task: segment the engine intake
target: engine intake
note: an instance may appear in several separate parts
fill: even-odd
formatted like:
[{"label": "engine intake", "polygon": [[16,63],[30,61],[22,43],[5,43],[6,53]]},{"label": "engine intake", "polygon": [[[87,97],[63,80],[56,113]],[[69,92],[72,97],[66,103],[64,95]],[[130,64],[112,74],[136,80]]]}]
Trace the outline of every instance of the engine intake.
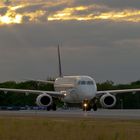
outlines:
[{"label": "engine intake", "polygon": [[108,93],[104,95],[100,98],[100,102],[102,106],[106,108],[110,108],[114,106],[116,103],[116,97],[115,96]]},{"label": "engine intake", "polygon": [[36,103],[38,106],[42,106],[47,107],[51,105],[52,103],[52,97],[50,95],[46,94],[40,94],[36,99]]}]

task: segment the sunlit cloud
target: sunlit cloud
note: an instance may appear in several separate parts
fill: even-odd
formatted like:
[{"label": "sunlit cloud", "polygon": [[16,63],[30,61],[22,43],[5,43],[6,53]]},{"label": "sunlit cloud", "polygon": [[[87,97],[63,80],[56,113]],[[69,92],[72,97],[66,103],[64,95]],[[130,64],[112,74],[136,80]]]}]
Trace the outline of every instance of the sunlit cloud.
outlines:
[{"label": "sunlit cloud", "polygon": [[[95,20],[109,20],[121,22],[121,21],[136,22],[140,22],[140,10],[134,10],[128,9],[130,10],[114,11],[102,12],[98,11],[94,12],[94,8],[93,11],[91,11],[92,6],[87,7],[81,6],[80,7],[68,8],[65,9],[61,11],[59,11],[54,14],[49,16],[48,19],[49,21],[60,20],[80,20],[87,21],[92,20],[90,21]],[[85,11],[86,14],[83,13],[83,14],[75,14],[77,11]],[[87,12],[89,10],[92,12]]]},{"label": "sunlit cloud", "polygon": [[93,19],[106,20],[110,20],[119,21],[117,22],[121,21],[136,22],[140,22],[140,10],[126,10],[122,11],[116,11],[104,13],[99,14],[101,15],[95,16],[94,15]]},{"label": "sunlit cloud", "polygon": [[18,24],[22,23],[22,16],[23,18],[22,14],[17,13],[16,10],[20,8],[23,8],[25,6],[23,5],[20,5],[16,6],[11,6],[13,7],[9,6],[8,6],[7,10],[8,9],[6,13],[3,15],[0,14],[0,25],[9,24]]},{"label": "sunlit cloud", "polygon": [[117,9],[112,9],[112,8],[105,5],[101,5],[93,3],[93,4],[86,5],[74,4],[74,0],[49,0],[44,2],[43,0],[23,0],[19,1],[17,0],[13,0],[11,4],[6,5],[2,2],[0,2],[0,10],[6,8],[6,12],[4,12],[4,14],[0,13],[0,25],[17,24],[37,23],[43,23],[57,21],[105,21],[107,20],[115,22],[130,22],[139,23],[140,21],[140,10],[136,9]]}]

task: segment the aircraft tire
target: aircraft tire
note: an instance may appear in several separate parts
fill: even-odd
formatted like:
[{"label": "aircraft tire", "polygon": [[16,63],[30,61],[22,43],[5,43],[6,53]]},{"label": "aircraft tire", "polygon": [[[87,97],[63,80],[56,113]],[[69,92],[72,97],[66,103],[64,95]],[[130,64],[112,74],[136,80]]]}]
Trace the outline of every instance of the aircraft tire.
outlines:
[{"label": "aircraft tire", "polygon": [[97,111],[97,105],[95,104],[94,103],[93,107],[92,107],[94,111]]},{"label": "aircraft tire", "polygon": [[47,111],[50,111],[51,110],[51,106],[48,106],[47,109]]},{"label": "aircraft tire", "polygon": [[52,110],[55,111],[56,111],[57,107],[56,109],[56,104],[54,102],[52,105]]}]

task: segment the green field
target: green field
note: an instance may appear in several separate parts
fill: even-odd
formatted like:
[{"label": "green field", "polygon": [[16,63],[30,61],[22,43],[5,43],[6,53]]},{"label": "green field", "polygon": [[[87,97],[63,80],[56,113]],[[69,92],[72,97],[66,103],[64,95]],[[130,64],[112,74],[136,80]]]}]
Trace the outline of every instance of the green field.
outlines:
[{"label": "green field", "polygon": [[140,120],[124,120],[110,119],[82,119],[74,118],[76,119],[68,118],[56,118],[34,117],[9,117],[5,116],[7,117],[0,117],[0,140],[140,140]]}]

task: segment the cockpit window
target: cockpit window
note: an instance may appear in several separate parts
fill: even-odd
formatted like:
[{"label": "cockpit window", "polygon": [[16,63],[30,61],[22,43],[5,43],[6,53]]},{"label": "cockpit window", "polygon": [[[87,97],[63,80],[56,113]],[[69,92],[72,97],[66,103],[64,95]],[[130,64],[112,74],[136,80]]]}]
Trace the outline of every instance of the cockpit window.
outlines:
[{"label": "cockpit window", "polygon": [[93,81],[87,81],[88,86],[89,85],[93,85]]},{"label": "cockpit window", "polygon": [[79,81],[78,84],[81,85],[85,85],[86,83],[86,81]]},{"label": "cockpit window", "polygon": [[93,81],[79,81],[78,84],[81,85],[93,85]]},{"label": "cockpit window", "polygon": [[85,85],[86,83],[86,81],[81,81],[81,85]]}]

